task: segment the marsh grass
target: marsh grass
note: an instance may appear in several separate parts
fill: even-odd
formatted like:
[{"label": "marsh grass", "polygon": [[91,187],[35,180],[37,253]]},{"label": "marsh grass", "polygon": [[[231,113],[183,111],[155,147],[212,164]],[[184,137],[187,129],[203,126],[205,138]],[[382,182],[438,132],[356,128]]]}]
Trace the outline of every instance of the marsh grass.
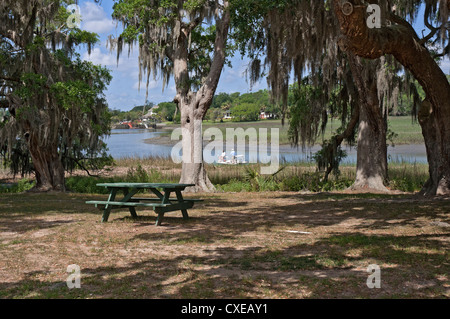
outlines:
[{"label": "marsh grass", "polygon": [[[331,175],[327,181],[323,181],[323,173],[317,171],[314,165],[309,163],[294,163],[285,166],[283,170],[275,176],[260,176],[261,164],[255,164],[240,166],[206,165],[209,178],[219,191],[227,192],[292,191],[304,191],[317,192],[343,190],[351,186],[355,178],[355,165],[345,165],[341,166],[339,175]],[[108,190],[95,186],[99,183],[130,182],[163,183],[177,183],[181,175],[181,165],[162,158],[149,158],[141,159],[130,158],[117,161],[117,167],[122,167],[121,171],[114,167],[107,176],[97,177],[91,177],[83,175],[71,175],[66,178],[66,185],[69,191],[80,193],[107,193]],[[397,190],[407,192],[415,192],[420,190],[428,178],[428,165],[424,164],[392,163],[389,166],[389,182],[388,187],[392,190]],[[20,193],[31,189],[34,185],[32,180],[25,178],[14,184],[0,185],[0,193]]]},{"label": "marsh grass", "polygon": [[[323,180],[323,173],[318,172],[313,163],[291,163],[283,167],[281,171],[274,176],[268,176],[260,175],[262,164],[253,164],[236,166],[216,165],[206,165],[209,178],[219,191],[225,192],[296,191],[304,191],[317,192],[343,190],[351,186],[355,178],[355,165],[342,165],[338,175],[331,175],[327,181]],[[66,185],[72,192],[87,193],[106,192],[97,188],[96,183],[111,182],[137,182],[160,183],[177,183],[181,175],[181,164],[175,164],[170,160],[162,158],[149,158],[144,159],[128,158],[117,161],[117,167],[126,168],[122,173],[108,177],[95,178],[84,176],[71,176],[67,178]],[[411,192],[419,191],[428,178],[428,165],[416,163],[411,164],[405,163],[390,163],[389,168],[389,182],[388,187],[392,190]]]},{"label": "marsh grass", "polygon": [[[206,164],[206,170],[211,181],[219,191],[227,192],[278,191],[304,191],[317,192],[347,189],[355,179],[355,165],[347,164],[342,164],[338,175],[331,174],[327,181],[323,181],[323,173],[317,171],[315,164],[310,162],[285,163],[282,170],[273,177],[260,175],[262,164],[253,164],[233,166]],[[76,174],[68,175],[66,179],[66,186],[71,192],[86,193],[106,193],[107,189],[100,189],[95,185],[99,183],[119,182],[177,183],[180,179],[182,166],[165,157],[126,157],[117,160],[114,166],[98,177],[90,177],[85,174]],[[410,163],[400,160],[389,162],[389,182],[388,187],[393,190],[408,192],[415,192],[421,189],[428,178],[428,164]],[[33,187],[33,181],[29,178],[23,178],[16,183],[0,185],[0,193],[18,193],[26,191]]]}]

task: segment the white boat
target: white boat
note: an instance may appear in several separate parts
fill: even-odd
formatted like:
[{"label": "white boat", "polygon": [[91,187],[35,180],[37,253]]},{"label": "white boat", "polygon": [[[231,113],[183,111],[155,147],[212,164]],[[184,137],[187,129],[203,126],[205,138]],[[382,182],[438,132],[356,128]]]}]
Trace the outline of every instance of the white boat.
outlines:
[{"label": "white boat", "polygon": [[219,160],[215,163],[219,164],[224,165],[234,165],[245,164],[249,163],[245,161],[245,156],[243,155],[236,155],[235,158],[235,160],[229,159],[228,160],[228,156],[222,157],[224,158],[220,157]]}]

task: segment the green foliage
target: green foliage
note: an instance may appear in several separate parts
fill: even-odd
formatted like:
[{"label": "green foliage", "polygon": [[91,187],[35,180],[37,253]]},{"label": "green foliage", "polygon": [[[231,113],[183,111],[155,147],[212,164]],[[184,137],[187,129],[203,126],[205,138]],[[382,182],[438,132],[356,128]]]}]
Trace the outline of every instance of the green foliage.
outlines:
[{"label": "green foliage", "polygon": [[181,114],[180,112],[174,117],[173,122],[175,124],[180,124],[181,122]]},{"label": "green foliage", "polygon": [[290,115],[290,121],[288,135],[293,145],[297,145],[301,142],[304,146],[307,143],[312,144],[314,143],[319,133],[324,131],[327,121],[327,115],[325,107],[322,103],[323,92],[319,87],[315,87],[309,84],[309,79],[305,78],[301,84],[297,84],[291,87],[293,94],[293,103],[289,109]]},{"label": "green foliage", "polygon": [[300,175],[290,176],[285,176],[278,178],[275,176],[267,177],[256,174],[250,171],[245,176],[242,180],[234,178],[230,180],[225,184],[216,185],[217,189],[224,192],[253,192],[276,191],[289,191],[296,192],[300,191],[317,192],[333,191],[345,189],[352,185],[354,181],[348,178],[336,178],[325,181],[321,173],[317,172],[313,173],[304,173]]},{"label": "green foliage", "polygon": [[145,169],[139,164],[136,168],[130,168],[127,172],[126,181],[129,182],[135,182],[144,183],[149,182],[149,175]]},{"label": "green foliage", "polygon": [[0,184],[0,193],[22,193],[27,191],[31,189],[35,186],[35,182],[25,178],[24,178],[20,180],[19,180],[17,184],[3,185]]},{"label": "green foliage", "polygon": [[91,194],[109,194],[109,190],[105,188],[96,186],[99,183],[109,183],[118,182],[117,178],[98,178],[83,176],[71,176],[66,179],[66,188],[72,192],[78,193]]},{"label": "green foliage", "polygon": [[[355,166],[345,166],[341,168],[342,172],[338,175],[331,174],[329,179],[325,180],[320,172],[312,171],[313,167],[300,164],[282,166],[279,171],[272,175],[261,175],[259,170],[261,166],[253,165],[230,167],[216,169],[214,174],[210,174],[210,179],[217,189],[224,192],[261,192],[265,191],[314,192],[323,192],[344,190],[352,185],[355,179]],[[108,194],[107,189],[96,187],[96,183],[131,182],[158,183],[177,183],[180,177],[179,173],[174,173],[179,166],[161,159],[147,160],[135,159],[130,162],[120,162],[120,166],[130,167],[126,174],[109,178],[101,177],[75,176],[68,177],[66,182],[67,188],[74,192],[85,193],[97,193]],[[428,178],[428,165],[413,163],[390,163],[389,170],[390,183],[388,187],[393,190],[399,190],[407,192],[414,192],[419,190]]]},{"label": "green foliage", "polygon": [[331,168],[333,173],[338,176],[340,172],[339,167],[341,160],[347,157],[347,153],[340,147],[336,147],[334,140],[331,141],[325,140],[322,146],[322,149],[317,152],[312,156],[317,165],[319,171],[326,171]]},{"label": "green foliage", "polygon": [[252,59],[254,59],[263,54],[265,50],[266,40],[266,36],[264,28],[264,19],[270,10],[283,8],[291,0],[280,0],[276,1],[270,0],[231,0],[232,26],[232,32],[231,37],[237,45],[242,56],[247,55]]},{"label": "green foliage", "polygon": [[162,173],[158,169],[152,168],[148,171],[139,164],[138,164],[136,168],[132,167],[128,169],[125,179],[126,182],[147,183],[167,183],[174,182],[162,175]]},{"label": "green foliage", "polygon": [[253,187],[249,184],[251,183],[246,182],[236,179],[232,179],[226,184],[215,185],[217,190],[224,192],[251,192]]},{"label": "green foliage", "polygon": [[[277,118],[280,114],[280,108],[275,104],[271,102],[270,93],[268,90],[261,90],[257,92],[241,94],[238,92],[229,94],[227,93],[219,93],[214,96],[212,104],[204,119],[214,122],[221,120],[225,110],[230,110],[237,107],[238,113],[242,118],[235,121],[255,121],[259,120],[259,111],[263,111],[272,114]],[[180,113],[178,113],[174,119],[176,104],[172,102],[163,102],[158,104],[159,108],[154,111],[160,121],[172,121],[175,123],[180,123]],[[126,120],[138,120],[142,115],[143,106],[135,106],[132,110],[124,112],[119,110],[112,110],[113,120],[115,122]],[[145,109],[148,110],[154,103],[150,103]],[[246,115],[251,115],[249,120],[243,119],[249,117]],[[260,108],[256,111],[257,107]],[[242,104],[247,104],[242,106]]]},{"label": "green foliage", "polygon": [[88,49],[89,54],[91,51],[92,46],[100,41],[99,36],[95,33],[89,32],[84,30],[76,29],[72,29],[70,33],[69,34],[69,44],[72,45],[77,46],[82,44],[87,45]]},{"label": "green foliage", "polygon": [[209,109],[206,115],[206,119],[212,122],[215,122],[223,119],[224,114],[222,110],[218,108],[212,108],[210,109]]},{"label": "green foliage", "polygon": [[99,183],[115,183],[119,182],[142,183],[172,183],[176,181],[162,175],[162,174],[158,169],[152,168],[148,171],[139,164],[135,167],[129,168],[125,176],[117,176],[108,178],[81,176],[71,176],[66,179],[66,186],[70,191],[78,193],[99,194],[107,194],[109,193],[108,189],[95,186]]},{"label": "green foliage", "polygon": [[90,112],[90,106],[94,104],[96,96],[88,84],[83,81],[77,80],[76,81],[58,82],[54,83],[51,87],[52,92],[59,103],[65,110],[69,110],[73,107],[80,107],[83,112]]},{"label": "green foliage", "polygon": [[[78,45],[87,45],[89,52],[93,44],[98,43],[99,39],[97,34],[77,29],[69,29],[66,24],[68,13],[65,6],[73,1],[53,2],[41,1],[32,5],[35,14],[24,20],[21,14],[29,9],[29,3],[25,2],[12,6],[5,25],[10,25],[12,32],[22,33],[24,28],[31,31],[28,36],[9,38],[4,34],[0,35],[0,67],[7,80],[1,80],[1,84],[8,87],[5,97],[1,99],[2,107],[9,108],[9,118],[1,125],[0,140],[1,155],[4,163],[8,163],[13,174],[28,172],[33,168],[56,167],[46,161],[50,158],[58,158],[66,170],[83,167],[98,166],[100,162],[110,163],[111,159],[106,156],[106,147],[101,137],[109,134],[111,117],[107,108],[104,92],[112,78],[108,69],[82,60],[75,50]],[[39,149],[40,154],[33,156],[35,162],[39,157],[43,162],[39,165],[32,165],[30,152]],[[42,175],[37,172],[36,178]]]},{"label": "green foliage", "polygon": [[191,12],[201,9],[206,3],[206,0],[187,0],[183,2],[183,8],[188,11]]},{"label": "green foliage", "polygon": [[211,108],[220,108],[223,106],[227,105],[231,106],[233,104],[233,100],[234,100],[230,94],[226,93],[220,93],[216,95],[215,96],[211,105]]},{"label": "green foliage", "polygon": [[[228,108],[244,103],[256,104],[262,109],[266,110],[276,108],[276,105],[273,104],[271,100],[270,93],[268,90],[262,90],[255,92],[242,94],[238,92],[230,94],[226,93],[220,93],[215,96],[212,103],[211,108]],[[274,114],[280,111],[279,110],[275,110]]]},{"label": "green foliage", "polygon": [[396,165],[391,164],[389,170],[389,188],[398,190],[406,192],[413,192],[421,190],[423,186],[429,178],[429,174],[426,165],[420,165],[416,163],[412,164],[407,164],[403,163],[400,165],[396,164]]},{"label": "green foliage", "polygon": [[136,26],[132,25],[131,25],[124,29],[124,30],[121,35],[124,41],[128,43],[131,43],[137,40],[140,33],[140,31]]},{"label": "green foliage", "polygon": [[172,102],[164,102],[157,105],[160,106],[156,110],[156,114],[158,114],[161,121],[174,121],[174,118],[175,112],[177,108],[176,104]]},{"label": "green foliage", "polygon": [[26,72],[21,75],[21,79],[22,85],[16,89],[15,93],[20,99],[27,100],[32,99],[36,95],[44,93],[44,87],[48,79],[44,75],[40,74]]},{"label": "green foliage", "polygon": [[319,192],[337,190],[341,190],[347,188],[353,184],[353,180],[348,179],[344,179],[324,180],[322,175],[319,171],[314,173],[305,173],[299,176],[293,176],[285,178],[281,183],[280,189],[284,191],[304,191]]},{"label": "green foliage", "polygon": [[260,113],[260,107],[256,104],[247,103],[244,103],[237,105],[232,108],[232,113],[233,121],[238,122],[253,121],[257,121],[261,118],[259,117]]}]

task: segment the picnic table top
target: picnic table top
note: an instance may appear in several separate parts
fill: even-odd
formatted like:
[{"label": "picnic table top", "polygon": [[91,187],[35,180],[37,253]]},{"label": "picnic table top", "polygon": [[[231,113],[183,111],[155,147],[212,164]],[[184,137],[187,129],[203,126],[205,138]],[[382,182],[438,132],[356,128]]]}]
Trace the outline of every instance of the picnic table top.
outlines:
[{"label": "picnic table top", "polygon": [[165,183],[101,183],[96,185],[100,187],[117,188],[153,188],[174,189],[183,189],[187,187],[191,187],[196,185],[194,184],[179,184],[171,183],[173,184]]}]

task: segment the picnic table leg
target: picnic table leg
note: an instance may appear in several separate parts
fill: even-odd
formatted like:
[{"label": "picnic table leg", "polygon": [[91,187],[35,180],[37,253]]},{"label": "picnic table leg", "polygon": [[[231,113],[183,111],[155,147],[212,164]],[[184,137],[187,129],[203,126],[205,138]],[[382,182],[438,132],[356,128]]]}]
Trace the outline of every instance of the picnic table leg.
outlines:
[{"label": "picnic table leg", "polygon": [[[127,201],[133,196],[135,195],[133,193],[130,197],[129,195],[128,197],[129,193],[128,189],[124,189],[124,201]],[[130,215],[131,213],[132,218],[137,218],[138,216],[134,207],[129,207]]]},{"label": "picnic table leg", "polygon": [[[155,211],[158,215],[156,222],[156,226],[161,226],[163,218],[164,218],[164,211],[162,210],[156,209]],[[171,191],[167,190],[162,197],[162,204],[166,204],[170,203],[169,197],[170,198]],[[157,194],[160,199],[162,194],[157,191],[160,194]]]},{"label": "picnic table leg", "polygon": [[[176,190],[176,193],[177,199],[179,203],[183,203],[184,200],[182,196],[181,190]],[[189,220],[189,216],[188,213],[186,209],[182,209],[181,212],[182,210],[183,219],[187,220],[188,218]]]},{"label": "picnic table leg", "polygon": [[[108,205],[106,205],[104,209],[104,210],[102,218],[102,222],[107,222],[109,218],[110,213],[112,208],[112,206]],[[108,198],[108,201],[114,201],[117,193],[117,189],[113,188],[110,190],[110,194]]]},{"label": "picnic table leg", "polygon": [[164,195],[164,196],[162,200],[162,204],[167,204],[171,202],[169,200],[170,198],[171,191],[167,190]]},{"label": "picnic table leg", "polygon": [[156,220],[156,224],[154,225],[158,226],[161,226],[162,221],[164,217],[164,213],[163,211],[155,210],[155,211],[158,215]]}]

